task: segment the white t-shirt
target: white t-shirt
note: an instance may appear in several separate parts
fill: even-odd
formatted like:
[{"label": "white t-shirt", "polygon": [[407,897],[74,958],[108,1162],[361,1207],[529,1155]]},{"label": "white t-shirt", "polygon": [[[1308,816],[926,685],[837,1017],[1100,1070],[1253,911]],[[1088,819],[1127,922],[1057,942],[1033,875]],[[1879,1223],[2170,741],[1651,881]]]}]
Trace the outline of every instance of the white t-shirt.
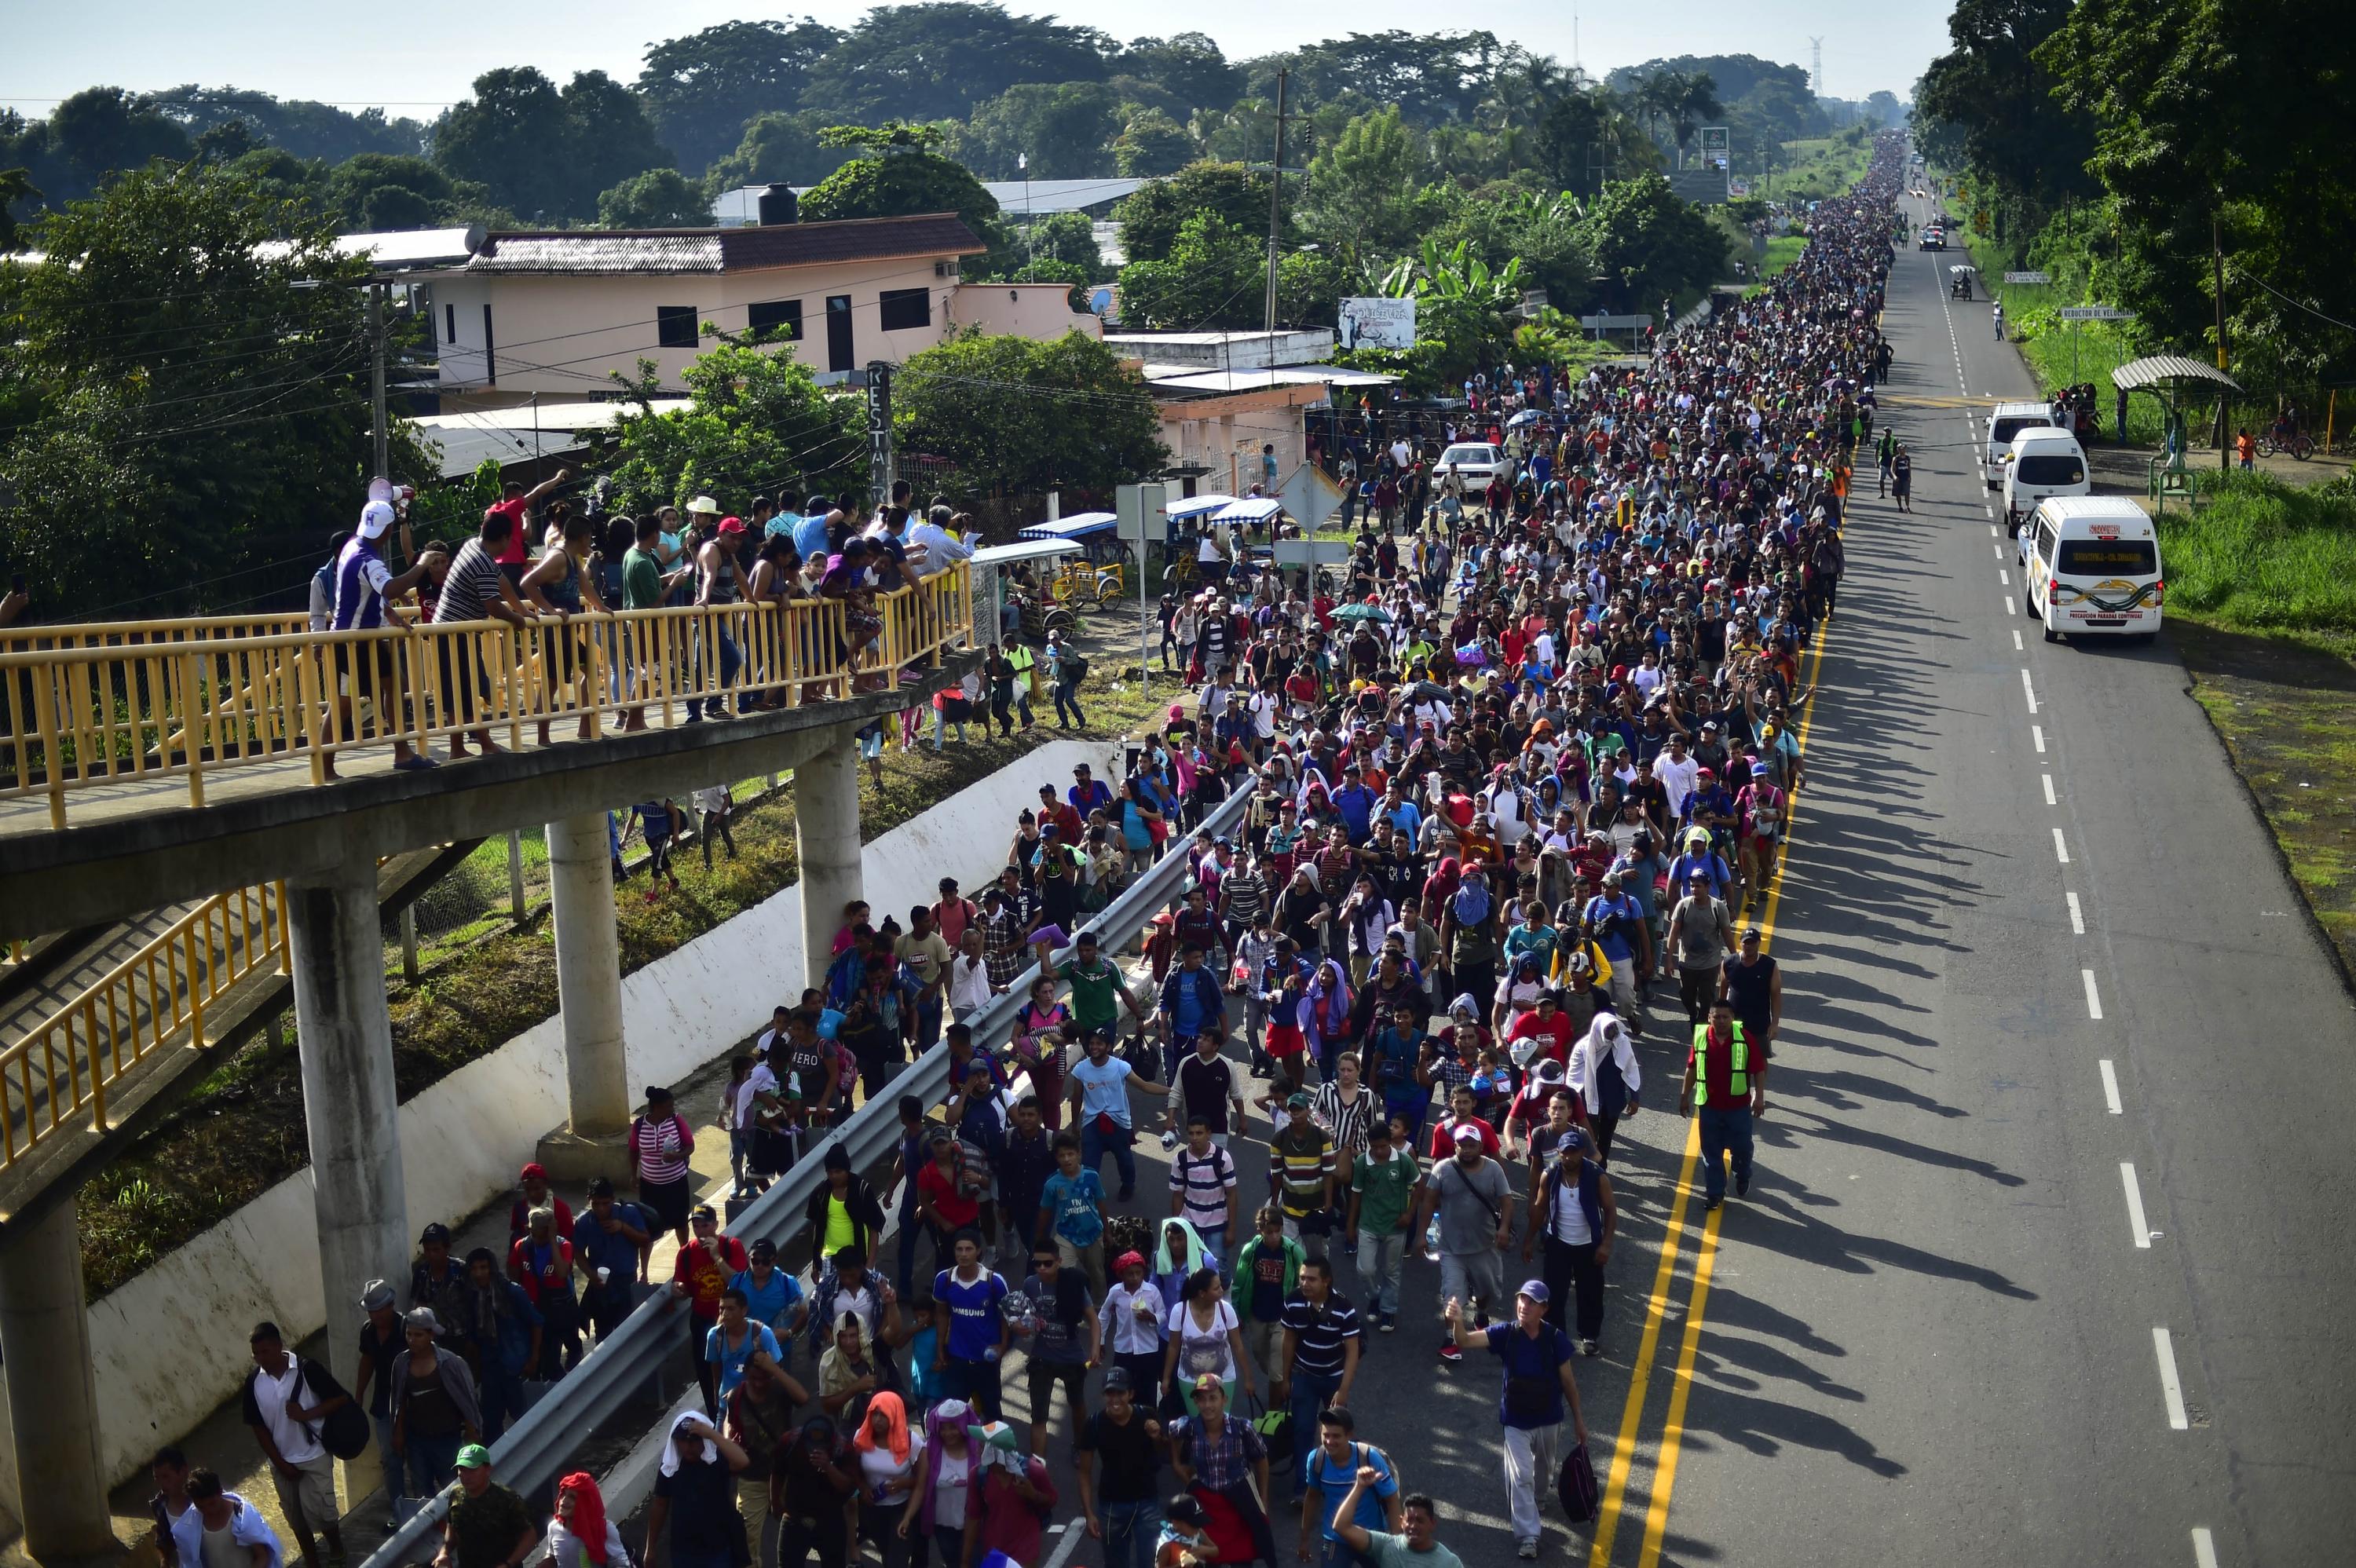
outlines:
[{"label": "white t-shirt", "polygon": [[861,1450],[859,1458],[862,1500],[873,1505],[903,1506],[911,1491],[916,1467],[924,1454],[925,1435],[912,1425],[909,1435],[910,1450],[905,1461],[895,1461],[888,1445],[879,1443],[872,1449]]},{"label": "white t-shirt", "polygon": [[[748,1131],[754,1127],[759,1096],[765,1093],[774,1094],[778,1089],[778,1081],[766,1061],[757,1061],[746,1081],[737,1089],[732,1125],[736,1131]],[[757,1050],[766,1054],[775,1035],[773,1030],[766,1033],[757,1044]]]},{"label": "white t-shirt", "polygon": [[945,1452],[939,1460],[934,1492],[934,1521],[937,1527],[961,1528],[965,1523],[973,1467],[970,1445],[964,1456],[950,1456]]},{"label": "white t-shirt", "polygon": [[1653,762],[1655,778],[1664,787],[1671,816],[1683,817],[1686,804],[1696,787],[1699,763],[1689,752],[1683,761],[1676,760],[1665,751]]},{"label": "white t-shirt", "polygon": [[[255,1367],[253,1393],[262,1415],[282,1458],[289,1464],[301,1465],[322,1456],[326,1451],[310,1425],[292,1421],[286,1414],[287,1401],[298,1392],[300,1360],[290,1355],[284,1374],[275,1377],[259,1366]],[[316,1394],[304,1388],[304,1403],[315,1403]]]},{"label": "white t-shirt", "polygon": [[988,1005],[992,997],[987,961],[960,953],[951,960],[948,993],[948,1005],[953,1008],[979,1008]]},{"label": "white t-shirt", "polygon": [[1228,1335],[1239,1328],[1239,1320],[1230,1302],[1221,1299],[1217,1304],[1208,1328],[1198,1323],[1192,1305],[1183,1302],[1172,1309],[1166,1327],[1180,1344],[1176,1370],[1180,1386],[1191,1386],[1194,1379],[1206,1372],[1215,1373],[1225,1382],[1239,1376]]}]

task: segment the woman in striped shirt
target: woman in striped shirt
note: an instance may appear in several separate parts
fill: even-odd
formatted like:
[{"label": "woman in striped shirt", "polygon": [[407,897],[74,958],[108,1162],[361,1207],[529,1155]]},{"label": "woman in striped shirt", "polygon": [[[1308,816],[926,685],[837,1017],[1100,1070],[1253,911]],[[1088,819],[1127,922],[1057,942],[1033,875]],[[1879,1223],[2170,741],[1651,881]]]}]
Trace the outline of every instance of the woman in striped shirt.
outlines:
[{"label": "woman in striped shirt", "polygon": [[656,1085],[646,1092],[647,1113],[633,1120],[627,1147],[641,1202],[663,1228],[670,1230],[680,1247],[687,1243],[690,1200],[690,1158],[694,1146],[691,1126],[677,1111],[671,1091]]}]

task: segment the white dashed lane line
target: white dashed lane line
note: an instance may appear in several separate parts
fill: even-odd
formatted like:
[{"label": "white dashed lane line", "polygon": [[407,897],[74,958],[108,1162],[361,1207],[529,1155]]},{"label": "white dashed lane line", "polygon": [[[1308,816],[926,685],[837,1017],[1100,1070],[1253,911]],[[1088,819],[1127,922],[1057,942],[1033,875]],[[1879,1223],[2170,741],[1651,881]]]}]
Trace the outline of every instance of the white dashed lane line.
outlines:
[{"label": "white dashed lane line", "polygon": [[2132,1162],[2120,1162],[2120,1171],[2133,1243],[2137,1250],[2150,1250],[2151,1233],[2147,1224],[2136,1174]]},{"label": "white dashed lane line", "polygon": [[2211,1531],[2205,1527],[2196,1527],[2190,1532],[2195,1557],[2196,1568],[2221,1568]]},{"label": "white dashed lane line", "polygon": [[2078,896],[2073,891],[2065,893],[2072,924],[2074,934],[2084,935],[2086,928]]},{"label": "white dashed lane line", "polygon": [[2033,715],[2040,709],[2029,670],[2025,667],[2019,671],[2029,710]]},{"label": "white dashed lane line", "polygon": [[2089,1016],[2093,1020],[2101,1021],[2104,1017],[2098,991],[2094,972],[2090,968],[2082,969],[2082,976]]},{"label": "white dashed lane line", "polygon": [[2040,774],[2046,804],[2050,806],[2057,805],[2056,794],[2051,773],[2048,773]]},{"label": "white dashed lane line", "polygon": [[2047,748],[2041,726],[2031,725],[2032,736],[2036,752],[2040,754],[2045,754]]},{"label": "white dashed lane line", "polygon": [[2098,1061],[2099,1072],[2108,1114],[2115,1115],[2123,1115],[2123,1104],[2114,1063],[2110,1059],[2103,1059]]},{"label": "white dashed lane line", "polygon": [[2190,1422],[2169,1328],[2156,1326],[2153,1330],[2153,1339],[2169,1425],[2176,1431],[2189,1431]]},{"label": "white dashed lane line", "polygon": [[2062,830],[2056,827],[2052,831],[2054,847],[2056,851],[2058,863],[2066,865],[2071,861]]}]

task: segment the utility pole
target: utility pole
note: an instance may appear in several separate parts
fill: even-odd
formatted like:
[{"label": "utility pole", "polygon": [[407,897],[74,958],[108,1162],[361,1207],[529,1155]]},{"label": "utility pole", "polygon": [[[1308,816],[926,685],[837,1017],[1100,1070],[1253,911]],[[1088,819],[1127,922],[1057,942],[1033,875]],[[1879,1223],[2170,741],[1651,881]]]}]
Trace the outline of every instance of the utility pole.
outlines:
[{"label": "utility pole", "polygon": [[387,346],[384,315],[384,283],[371,283],[369,291],[369,334],[372,347],[371,384],[374,458],[373,475],[389,478],[389,438],[387,400]]},{"label": "utility pole", "polygon": [[[2222,373],[2229,370],[2228,345],[2223,295],[2224,283],[2219,219],[2212,205],[2211,228],[2215,307],[2216,355],[2218,368]],[[2216,443],[2219,448],[2221,471],[2231,471],[2229,440],[2229,389],[2221,385],[2216,420]]]},{"label": "utility pole", "polygon": [[1265,295],[1264,326],[1270,338],[1269,352],[1273,356],[1272,338],[1277,325],[1278,272],[1280,251],[1280,199],[1284,164],[1287,90],[1290,69],[1280,70],[1277,86],[1277,104],[1268,251],[1268,269]]},{"label": "utility pole", "polygon": [[870,361],[866,372],[867,427],[870,448],[871,482],[870,486],[872,510],[877,515],[889,501],[895,478],[891,400],[892,365],[882,361]]}]

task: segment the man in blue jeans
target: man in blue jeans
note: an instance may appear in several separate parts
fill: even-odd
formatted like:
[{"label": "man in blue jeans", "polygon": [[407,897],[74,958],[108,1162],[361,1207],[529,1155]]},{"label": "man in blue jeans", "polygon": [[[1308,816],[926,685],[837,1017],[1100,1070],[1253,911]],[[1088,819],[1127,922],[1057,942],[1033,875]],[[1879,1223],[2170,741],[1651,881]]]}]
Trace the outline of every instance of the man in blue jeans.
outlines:
[{"label": "man in blue jeans", "polygon": [[1333,1288],[1331,1260],[1322,1256],[1311,1256],[1301,1265],[1297,1288],[1283,1303],[1284,1349],[1272,1398],[1289,1403],[1299,1455],[1291,1465],[1290,1501],[1297,1510],[1307,1486],[1309,1456],[1317,1445],[1304,1435],[1319,1432],[1321,1417],[1327,1408],[1346,1408],[1359,1362],[1361,1346],[1358,1313],[1345,1296]]},{"label": "man in blue jeans", "polygon": [[1757,1051],[1726,1000],[1715,1003],[1708,1022],[1696,1027],[1680,1092],[1680,1113],[1697,1114],[1706,1179],[1705,1211],[1718,1208],[1725,1194],[1730,1153],[1736,1195],[1747,1195],[1752,1170],[1752,1117],[1765,1110],[1766,1059]]},{"label": "man in blue jeans", "polygon": [[1129,1370],[1115,1365],[1104,1376],[1102,1409],[1078,1424],[1075,1462],[1083,1518],[1088,1535],[1103,1540],[1106,1568],[1150,1568],[1162,1522],[1157,1478],[1163,1455],[1162,1424],[1137,1406]]},{"label": "man in blue jeans", "polygon": [[[1189,939],[1183,944],[1180,965],[1168,974],[1162,987],[1156,1025],[1164,1053],[1165,1075],[1174,1074],[1181,1061],[1194,1051],[1196,1040],[1206,1033],[1224,1042],[1226,1032],[1223,990],[1218,976],[1205,965],[1205,948],[1201,941]],[[1124,1190],[1133,1184],[1125,1179]]]},{"label": "man in blue jeans", "polygon": [[1133,1197],[1138,1175],[1133,1150],[1134,1130],[1128,1093],[1132,1086],[1157,1096],[1168,1093],[1167,1084],[1144,1080],[1127,1061],[1112,1057],[1113,1031],[1102,1029],[1087,1037],[1085,1059],[1070,1069],[1071,1098],[1076,1103],[1084,1168],[1099,1172],[1105,1153],[1113,1153],[1121,1181],[1116,1201],[1127,1202]]}]

